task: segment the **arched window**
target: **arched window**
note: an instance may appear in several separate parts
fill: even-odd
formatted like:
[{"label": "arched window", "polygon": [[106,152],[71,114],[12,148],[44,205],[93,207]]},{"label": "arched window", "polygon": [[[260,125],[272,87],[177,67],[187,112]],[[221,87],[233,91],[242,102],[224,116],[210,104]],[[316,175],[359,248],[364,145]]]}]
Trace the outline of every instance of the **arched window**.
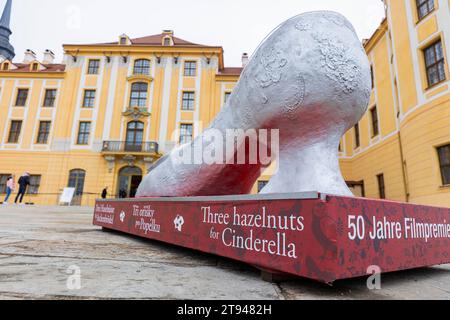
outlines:
[{"label": "arched window", "polygon": [[125,150],[127,151],[131,151],[138,152],[142,151],[143,142],[144,130],[144,123],[138,121],[128,122],[127,128],[126,145]]},{"label": "arched window", "polygon": [[148,84],[143,82],[136,82],[138,83],[133,83],[131,88],[130,107],[145,107],[147,103],[148,89]]},{"label": "arched window", "polygon": [[134,64],[134,72],[132,72],[136,75],[149,75],[150,73],[150,61],[146,59],[138,59],[140,60],[136,60]]}]

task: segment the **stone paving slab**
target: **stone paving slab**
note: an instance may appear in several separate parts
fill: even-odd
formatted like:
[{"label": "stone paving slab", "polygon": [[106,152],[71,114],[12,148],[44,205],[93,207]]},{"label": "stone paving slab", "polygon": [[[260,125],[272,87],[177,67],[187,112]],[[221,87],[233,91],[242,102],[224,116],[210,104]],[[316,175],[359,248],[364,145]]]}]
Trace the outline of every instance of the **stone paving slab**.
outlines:
[{"label": "stone paving slab", "polygon": [[[39,298],[54,297],[66,298],[70,296],[84,298],[109,299],[201,299],[206,296],[222,299],[278,299],[277,292],[273,285],[261,281],[256,274],[230,270],[225,270],[212,266],[189,266],[169,264],[137,262],[116,260],[92,260],[46,257],[42,258],[30,257],[13,257],[0,260],[0,281],[2,285],[0,293],[17,294]],[[81,290],[72,291],[67,289],[67,268],[74,265],[81,269]]]},{"label": "stone paving slab", "polygon": [[[297,279],[274,284],[262,281],[257,270],[241,263],[157,242],[113,232],[104,232],[99,228],[92,225],[93,208],[57,207],[0,206],[0,299],[236,299],[240,300],[307,299],[450,299],[450,265],[392,273],[382,276],[382,290],[367,290],[365,278],[338,281],[332,287],[305,279]],[[71,290],[67,289],[68,269],[75,265],[81,272],[81,290]]]}]

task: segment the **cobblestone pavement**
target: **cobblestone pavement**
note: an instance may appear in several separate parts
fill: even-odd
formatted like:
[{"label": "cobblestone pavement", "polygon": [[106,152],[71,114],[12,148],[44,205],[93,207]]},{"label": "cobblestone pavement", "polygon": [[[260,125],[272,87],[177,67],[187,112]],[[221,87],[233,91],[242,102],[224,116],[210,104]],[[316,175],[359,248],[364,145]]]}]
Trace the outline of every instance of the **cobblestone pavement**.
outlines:
[{"label": "cobblestone pavement", "polygon": [[[336,282],[332,287],[304,279],[293,280],[274,284],[263,281],[256,269],[240,263],[160,243],[111,232],[103,232],[92,224],[93,208],[0,206],[0,299],[234,299],[432,299],[450,299],[450,265],[382,275],[382,290],[368,290],[364,278]],[[69,290],[67,285],[70,270],[81,270],[81,290]]]}]

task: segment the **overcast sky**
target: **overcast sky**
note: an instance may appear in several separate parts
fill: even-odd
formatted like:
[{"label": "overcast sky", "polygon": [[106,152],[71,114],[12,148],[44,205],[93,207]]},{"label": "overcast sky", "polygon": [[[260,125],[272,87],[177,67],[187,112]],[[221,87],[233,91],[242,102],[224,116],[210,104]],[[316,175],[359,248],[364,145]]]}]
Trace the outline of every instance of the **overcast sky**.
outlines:
[{"label": "overcast sky", "polygon": [[[58,62],[62,59],[62,43],[92,43],[116,41],[123,32],[132,38],[161,33],[162,29],[172,29],[178,37],[193,42],[208,45],[224,46],[226,66],[240,66],[242,52],[253,53],[262,39],[284,20],[303,12],[315,10],[333,10],[344,14],[355,26],[361,39],[370,37],[379,25],[384,15],[382,0],[199,0],[38,0],[13,0],[13,7],[11,27],[13,32],[11,40],[16,52],[15,62],[22,61],[24,50],[29,48],[35,51],[40,59],[44,50],[48,48],[56,52]],[[0,0],[1,6],[5,4],[7,0]]]}]

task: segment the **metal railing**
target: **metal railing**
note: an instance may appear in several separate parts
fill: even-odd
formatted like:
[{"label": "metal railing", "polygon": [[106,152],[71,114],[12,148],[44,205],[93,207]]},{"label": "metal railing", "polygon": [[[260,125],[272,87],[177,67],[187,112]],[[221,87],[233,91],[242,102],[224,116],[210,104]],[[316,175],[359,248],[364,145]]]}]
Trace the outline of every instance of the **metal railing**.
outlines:
[{"label": "metal railing", "polygon": [[157,142],[139,142],[141,143],[122,141],[104,141],[103,143],[102,152],[121,152],[144,153],[158,153],[159,149],[159,146]]}]

